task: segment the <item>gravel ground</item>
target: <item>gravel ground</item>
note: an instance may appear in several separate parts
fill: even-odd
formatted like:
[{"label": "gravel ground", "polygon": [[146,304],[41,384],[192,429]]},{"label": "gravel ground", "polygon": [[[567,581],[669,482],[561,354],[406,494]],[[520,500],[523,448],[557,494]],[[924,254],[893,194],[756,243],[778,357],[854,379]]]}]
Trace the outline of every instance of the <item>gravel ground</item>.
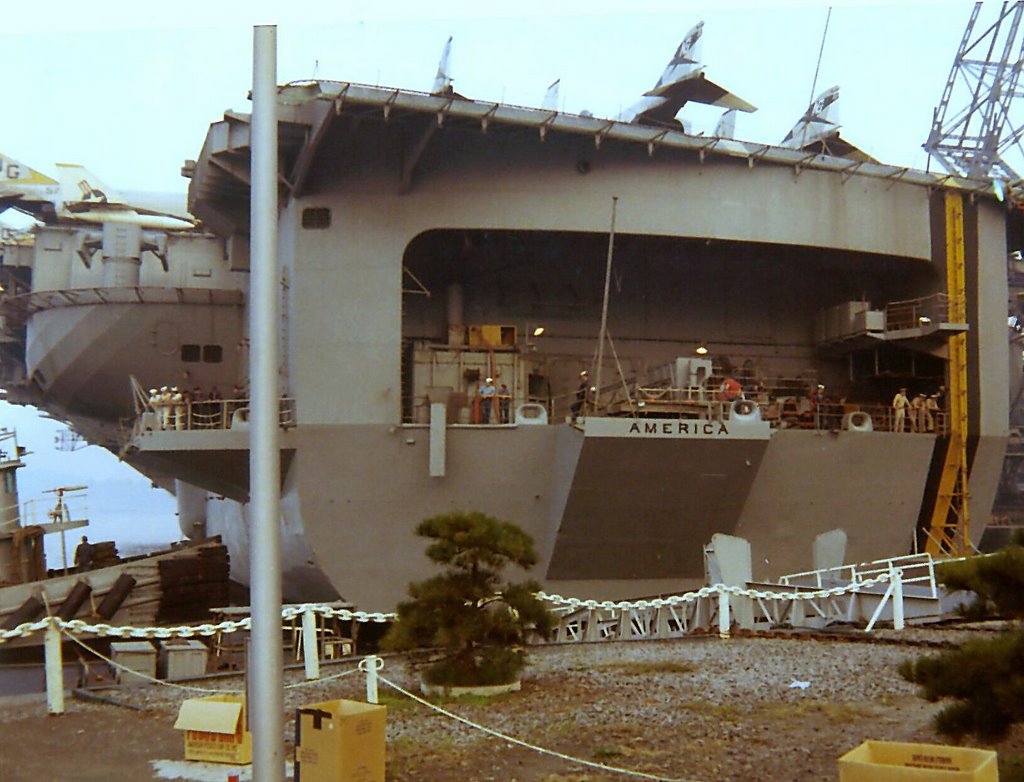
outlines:
[{"label": "gravel ground", "polygon": [[[896,671],[899,661],[929,650],[909,645],[955,642],[987,632],[985,627],[878,632],[874,644],[801,638],[755,637],[721,641],[715,637],[653,642],[618,642],[533,648],[521,692],[486,701],[449,701],[443,706],[469,719],[520,740],[589,761],[670,779],[701,780],[835,780],[838,757],[866,739],[942,743],[929,724],[938,707],[922,701]],[[46,718],[44,702],[34,697],[0,702],[0,777],[6,781],[154,779],[149,760],[181,757],[181,736],[171,728],[181,700],[197,694],[157,686],[97,693],[141,709],[69,699],[66,716]],[[515,780],[519,782],[593,782],[639,778],[579,765],[522,748],[459,724],[403,697],[381,682],[382,702],[387,703],[388,780]],[[299,670],[287,672],[286,703],[286,748],[292,752],[294,709],[300,705],[338,698],[364,699],[365,685],[361,673],[304,685]],[[380,675],[406,689],[416,691],[416,676],[404,657],[388,657]],[[1024,731],[1017,730],[997,748],[1003,755],[1024,753]],[[229,676],[201,682],[204,687],[241,688],[241,676]],[[354,669],[355,659],[322,668],[325,678]],[[82,766],[80,752],[90,753],[91,765]]]}]

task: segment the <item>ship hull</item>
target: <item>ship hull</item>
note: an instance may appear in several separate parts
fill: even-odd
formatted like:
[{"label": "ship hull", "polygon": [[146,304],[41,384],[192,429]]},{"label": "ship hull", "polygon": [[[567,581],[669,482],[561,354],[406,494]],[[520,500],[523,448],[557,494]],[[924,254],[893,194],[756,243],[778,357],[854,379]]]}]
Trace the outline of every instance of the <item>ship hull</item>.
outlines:
[{"label": "ship hull", "polygon": [[[435,573],[413,528],[424,518],[456,510],[480,510],[522,526],[535,540],[540,560],[531,573],[548,591],[585,598],[618,599],[686,590],[705,581],[703,547],[716,532],[738,535],[752,542],[754,579],[763,580],[811,568],[814,536],[839,527],[848,534],[847,561],[867,561],[911,552],[937,436],[883,432],[776,430],[768,437],[711,438],[593,437],[573,425],[552,426],[448,427],[444,476],[430,475],[430,430],[421,426],[373,426],[299,427],[285,435],[283,446],[290,455],[283,480],[283,564],[286,595],[328,599],[331,589],[366,610],[390,610],[405,596],[408,583]],[[236,578],[248,582],[248,524],[245,504],[211,494],[206,507],[208,532],[226,534]],[[161,442],[175,455],[187,433],[154,433],[146,451],[158,450]],[[980,504],[987,489],[974,489]],[[988,448],[997,459],[998,442]]]}]

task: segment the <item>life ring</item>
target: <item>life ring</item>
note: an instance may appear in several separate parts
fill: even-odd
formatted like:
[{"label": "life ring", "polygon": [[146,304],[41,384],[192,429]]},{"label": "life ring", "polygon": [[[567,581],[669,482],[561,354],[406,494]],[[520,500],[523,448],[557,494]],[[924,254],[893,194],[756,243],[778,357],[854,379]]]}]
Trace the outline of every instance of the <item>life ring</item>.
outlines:
[{"label": "life ring", "polygon": [[866,432],[873,431],[873,421],[871,415],[863,411],[855,411],[845,414],[842,420],[842,428],[847,431]]},{"label": "life ring", "polygon": [[761,421],[761,412],[760,407],[756,401],[744,399],[737,399],[731,402],[729,410],[729,419],[735,421]]},{"label": "life ring", "polygon": [[516,409],[515,414],[515,423],[521,425],[546,425],[548,421],[547,412],[546,408],[540,403],[521,403]]}]

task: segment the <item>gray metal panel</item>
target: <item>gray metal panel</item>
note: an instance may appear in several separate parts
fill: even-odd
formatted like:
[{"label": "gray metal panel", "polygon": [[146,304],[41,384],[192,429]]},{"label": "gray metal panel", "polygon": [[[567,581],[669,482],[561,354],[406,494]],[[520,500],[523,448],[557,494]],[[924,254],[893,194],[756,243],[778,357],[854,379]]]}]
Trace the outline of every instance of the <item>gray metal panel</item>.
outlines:
[{"label": "gray metal panel", "polygon": [[698,578],[703,572],[702,546],[715,532],[732,532],[767,445],[767,441],[722,440],[708,441],[589,438],[585,441],[546,578],[555,580],[657,578]]},{"label": "gray metal panel", "polygon": [[795,430],[776,430],[734,533],[751,541],[755,580],[764,581],[785,573],[811,570],[814,538],[819,534],[839,527],[848,534],[847,562],[861,562],[909,553],[932,457],[935,438],[931,435],[878,432],[822,432]]}]

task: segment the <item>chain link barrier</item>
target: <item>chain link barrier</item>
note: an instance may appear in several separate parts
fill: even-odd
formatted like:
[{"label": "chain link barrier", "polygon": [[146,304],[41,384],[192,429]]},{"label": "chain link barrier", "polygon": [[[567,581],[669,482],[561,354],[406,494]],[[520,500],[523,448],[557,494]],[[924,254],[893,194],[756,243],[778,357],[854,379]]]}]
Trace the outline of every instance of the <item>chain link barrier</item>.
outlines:
[{"label": "chain link barrier", "polygon": [[607,601],[586,600],[541,592],[534,593],[539,600],[550,603],[560,608],[598,610],[641,610],[675,606],[721,594],[758,599],[770,599],[786,601],[801,600],[818,600],[861,591],[862,589],[890,581],[893,577],[893,573],[882,573],[875,577],[840,586],[809,591],[788,592],[766,591],[719,584],[703,587],[693,592],[661,598],[644,599],[635,601]]},{"label": "chain link barrier", "polygon": [[[251,629],[251,616],[235,621],[228,620],[213,624],[187,625],[139,628],[127,626],[114,626],[107,624],[91,624],[82,620],[65,621],[57,617],[48,617],[37,621],[24,623],[10,630],[0,632],[0,644],[10,639],[27,637],[46,628],[53,620],[61,630],[71,633],[92,634],[103,637],[135,638],[160,640],[201,636],[209,637],[222,633],[229,633]],[[396,620],[397,613],[372,613],[334,608],[323,604],[311,603],[288,606],[281,611],[282,619],[289,620],[310,611],[346,621],[353,620],[363,623],[381,623]]]},{"label": "chain link barrier", "polygon": [[[818,600],[856,592],[891,580],[897,571],[890,573],[881,573],[874,577],[835,587],[810,591],[783,592],[767,591],[717,584],[680,595],[632,601],[598,601],[537,592],[535,596],[542,601],[564,609],[640,610],[675,606],[722,594],[764,600]],[[0,631],[0,644],[14,638],[24,638],[43,630],[53,621],[64,632],[126,638],[154,639],[158,640],[201,636],[205,637],[251,629],[251,616],[235,621],[227,620],[219,623],[140,628],[102,624],[91,624],[82,620],[63,621],[55,616],[36,621],[24,623],[10,630]],[[382,623],[397,620],[397,614],[393,612],[368,612],[337,608],[321,603],[288,605],[280,612],[283,620],[292,620],[307,612],[319,613],[326,617],[363,623]]]}]

